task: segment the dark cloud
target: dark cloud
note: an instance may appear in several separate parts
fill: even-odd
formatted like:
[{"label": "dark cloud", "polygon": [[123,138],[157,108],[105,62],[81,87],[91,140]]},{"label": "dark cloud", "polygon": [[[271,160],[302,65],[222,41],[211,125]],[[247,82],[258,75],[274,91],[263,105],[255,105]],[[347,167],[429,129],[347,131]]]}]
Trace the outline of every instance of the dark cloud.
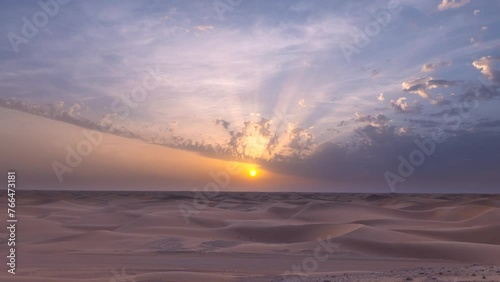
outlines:
[{"label": "dark cloud", "polygon": [[0,106],[3,107],[41,116],[75,125],[81,127],[113,134],[120,136],[144,140],[144,138],[139,134],[130,130],[123,126],[114,126],[112,123],[110,118],[111,114],[103,116],[101,120],[97,122],[88,118],[81,116],[80,111],[83,105],[76,103],[69,107],[65,107],[64,102],[58,102],[50,104],[41,105],[28,101],[21,101],[14,98],[10,99],[0,99]]},{"label": "dark cloud", "polygon": [[[69,107],[65,107],[63,102],[59,102],[52,104],[39,105],[35,103],[27,101],[20,101],[16,99],[0,99],[0,106],[3,107],[28,113],[56,120],[75,125],[80,127],[129,138],[138,139],[146,142],[160,145],[172,148],[176,148],[196,152],[206,156],[230,159],[230,153],[228,149],[220,145],[205,144],[204,142],[194,141],[188,138],[184,138],[179,136],[159,136],[147,137],[122,125],[115,124],[114,119],[117,117],[113,114],[107,114],[102,116],[101,120],[97,122],[82,116],[79,111],[83,106],[80,104],[76,103]],[[172,132],[170,129],[166,131]]]},{"label": "dark cloud", "polygon": [[439,87],[448,87],[456,85],[457,83],[456,81],[452,81],[439,79],[432,79],[427,81],[426,85],[427,87],[431,86],[430,87],[434,86]]},{"label": "dark cloud", "polygon": [[[363,137],[348,143],[328,143],[321,145],[315,153],[302,161],[268,164],[271,169],[285,173],[313,178],[318,178],[333,182],[338,189],[345,189],[351,187],[364,187],[368,191],[376,190],[389,192],[389,187],[384,176],[385,171],[389,171],[397,174],[400,156],[407,160],[413,151],[420,150],[417,144],[426,138],[415,135],[397,135],[392,126],[381,129],[370,125],[356,130],[357,135]],[[397,192],[412,191],[432,192],[440,191],[444,192],[461,191],[479,186],[491,192],[495,192],[500,179],[500,134],[496,133],[471,133],[464,130],[448,131],[445,143],[435,143],[435,148],[433,153],[425,157],[423,164],[415,167],[415,172],[402,183],[396,184]]]},{"label": "dark cloud", "polygon": [[476,128],[485,128],[500,127],[500,120],[494,120],[490,121],[483,121],[478,123],[473,126]]},{"label": "dark cloud", "polygon": [[312,150],[314,146],[314,137],[312,133],[305,129],[301,128],[293,128],[289,133],[288,139],[289,141],[287,146],[292,150],[291,158],[302,158],[306,156]]},{"label": "dark cloud", "polygon": [[417,78],[412,80],[404,81],[402,84],[403,91],[405,92],[417,94],[421,97],[427,100],[431,103],[440,105],[447,104],[447,101],[442,101],[446,99],[442,96],[436,97],[431,96],[431,89],[442,88],[447,88],[453,86],[457,86],[459,83],[459,81],[454,81],[439,79],[435,79],[431,77],[423,77],[421,78]]},{"label": "dark cloud", "polygon": [[446,116],[455,116],[468,117],[472,111],[476,111],[479,106],[483,102],[499,96],[499,89],[489,85],[486,85],[480,82],[475,82],[473,81],[463,85],[463,93],[457,96],[456,102],[446,104],[450,106],[450,107],[441,111],[433,113],[428,114],[429,116],[446,118]]},{"label": "dark cloud", "polygon": [[421,127],[428,128],[434,128],[439,127],[443,123],[432,120],[418,119],[408,119],[407,121],[412,124],[415,124]]},{"label": "dark cloud", "polygon": [[216,119],[216,124],[220,125],[225,129],[227,130],[229,127],[230,123],[227,121],[223,119],[219,118],[220,119]]},{"label": "dark cloud", "polygon": [[459,102],[463,102],[469,100],[475,100],[479,101],[484,100],[488,100],[500,96],[500,85],[489,84],[485,82],[478,81],[474,81],[464,86],[463,94],[458,97]]},{"label": "dark cloud", "polygon": [[[356,138],[346,143],[327,143],[320,145],[314,154],[301,161],[279,162],[281,163],[273,162],[269,164],[270,168],[281,172],[313,178],[317,178],[342,183],[357,183],[364,182],[369,183],[376,180],[378,183],[382,175],[384,167],[390,167],[393,161],[393,156],[398,154],[398,152],[407,150],[406,144],[410,144],[411,138],[398,136],[394,132],[394,127],[386,127],[378,128],[371,125],[368,125],[363,127],[355,129]],[[393,143],[393,141],[409,139],[405,142],[401,142]]]},{"label": "dark cloud", "polygon": [[[337,183],[342,187],[360,187],[375,188],[388,192],[383,172],[390,171],[395,173],[400,163],[399,156],[406,158],[414,151],[420,148],[414,142],[425,138],[414,133],[401,134],[401,129],[391,124],[391,118],[383,114],[365,115],[357,112],[353,121],[364,125],[354,128],[353,135],[349,142],[315,145],[314,136],[309,129],[293,127],[281,134],[274,131],[270,120],[263,118],[257,122],[247,121],[239,128],[232,128],[232,124],[222,118],[215,121],[229,134],[228,144],[209,144],[173,135],[171,139],[159,139],[154,141],[163,145],[201,153],[208,156],[225,159],[242,159],[255,158],[267,169],[287,174],[320,179]],[[457,191],[453,185],[472,187],[477,184],[486,187],[494,187],[499,180],[500,170],[500,134],[496,132],[472,132],[463,128],[456,128],[445,122],[415,118],[406,120],[411,124],[442,131],[447,134],[447,139],[444,143],[436,144],[435,152],[426,158],[424,163],[417,167],[414,174],[398,186],[403,192],[406,187],[412,187],[413,191],[422,187],[431,187],[423,185],[432,182]],[[117,126],[112,123],[112,117],[106,115],[99,123],[89,120],[82,116],[81,111],[86,106],[76,103],[68,107],[62,102],[42,105],[13,99],[1,99],[0,106],[23,111],[74,124],[85,128],[96,129],[122,136],[145,140],[144,137],[122,126]],[[464,108],[454,107],[430,115],[441,117],[446,114],[456,116],[464,115]],[[494,128],[500,126],[500,120],[482,120],[474,127],[479,128]],[[249,151],[256,143],[259,155]],[[276,151],[279,143],[284,144],[284,149]],[[261,159],[263,152],[270,157]],[[468,108],[465,113],[469,113],[475,108]]]},{"label": "dark cloud", "polygon": [[356,111],[355,116],[355,122],[366,122],[371,124],[372,126],[377,127],[384,127],[389,123],[390,119],[386,116],[382,114],[378,114],[375,116],[368,115],[364,115]]},{"label": "dark cloud", "polygon": [[331,133],[340,133],[340,131],[334,128],[328,128],[327,131]]}]

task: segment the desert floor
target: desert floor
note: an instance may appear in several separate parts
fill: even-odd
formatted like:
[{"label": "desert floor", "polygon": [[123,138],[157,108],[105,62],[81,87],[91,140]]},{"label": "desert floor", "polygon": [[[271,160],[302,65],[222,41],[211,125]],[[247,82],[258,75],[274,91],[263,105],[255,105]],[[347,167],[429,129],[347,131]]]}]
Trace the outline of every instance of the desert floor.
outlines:
[{"label": "desert floor", "polygon": [[[7,274],[5,263],[0,274],[0,281],[114,281],[118,282],[147,281],[426,281],[500,281],[500,195],[396,195],[293,193],[222,193],[206,198],[183,192],[93,192],[17,191],[17,275]],[[1,232],[2,253],[7,254],[7,233]],[[0,202],[6,208],[6,195],[1,195]],[[6,215],[2,212],[1,220],[6,223]]]}]

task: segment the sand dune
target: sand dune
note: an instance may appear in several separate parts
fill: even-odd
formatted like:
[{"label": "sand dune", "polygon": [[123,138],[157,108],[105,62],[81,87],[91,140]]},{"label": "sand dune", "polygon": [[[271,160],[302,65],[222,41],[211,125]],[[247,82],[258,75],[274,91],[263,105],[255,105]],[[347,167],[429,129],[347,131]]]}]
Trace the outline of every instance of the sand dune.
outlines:
[{"label": "sand dune", "polygon": [[[500,265],[500,196],[482,195],[398,195],[259,193],[223,193],[197,208],[193,203],[193,194],[177,192],[61,192],[19,191],[18,273],[14,278],[0,273],[0,281],[74,281],[294,281],[298,276],[282,276],[296,266],[299,274],[313,281],[328,277],[333,281],[346,281],[340,273],[355,275],[361,281],[382,281],[406,272],[417,280],[424,275],[409,270],[425,266],[429,275],[435,275],[434,270],[443,267],[450,268],[478,263],[485,265]],[[180,205],[192,208],[187,222],[179,208]],[[477,266],[489,273],[489,266]],[[6,243],[6,235],[2,234],[2,244]],[[318,260],[318,250],[325,259]]]}]

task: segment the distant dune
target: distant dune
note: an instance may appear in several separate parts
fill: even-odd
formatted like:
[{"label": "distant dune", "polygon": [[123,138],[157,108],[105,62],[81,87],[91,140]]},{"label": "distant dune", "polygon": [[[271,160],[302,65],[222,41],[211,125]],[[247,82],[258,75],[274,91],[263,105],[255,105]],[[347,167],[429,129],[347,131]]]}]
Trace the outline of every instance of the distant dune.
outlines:
[{"label": "distant dune", "polygon": [[[500,281],[500,226],[500,196],[486,195],[379,195],[357,194],[251,193],[221,193],[208,201],[193,202],[194,195],[186,192],[88,192],[18,191],[18,274],[9,277],[5,271],[0,276],[0,281],[348,281],[402,281],[412,279],[416,281],[459,281]],[[7,237],[2,232],[1,243],[5,246]],[[7,199],[2,194],[1,200],[4,205]]]}]

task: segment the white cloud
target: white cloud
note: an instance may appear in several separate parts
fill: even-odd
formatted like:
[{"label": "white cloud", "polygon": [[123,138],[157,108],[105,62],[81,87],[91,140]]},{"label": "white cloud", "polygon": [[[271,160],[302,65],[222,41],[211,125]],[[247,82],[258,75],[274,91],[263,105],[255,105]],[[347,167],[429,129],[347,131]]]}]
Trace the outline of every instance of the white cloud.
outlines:
[{"label": "white cloud", "polygon": [[438,5],[438,9],[441,10],[453,9],[461,7],[465,5],[471,1],[469,0],[442,0],[442,2]]},{"label": "white cloud", "polygon": [[409,129],[406,127],[400,127],[398,131],[399,135],[405,135],[409,133]]},{"label": "white cloud", "polygon": [[500,57],[488,56],[484,56],[479,59],[475,61],[473,61],[472,65],[476,68],[481,71],[481,72],[485,77],[491,81],[496,82],[500,82],[500,71],[494,67],[494,62],[500,62]]},{"label": "white cloud", "polygon": [[431,63],[425,64],[423,65],[421,71],[424,72],[430,72],[436,70],[437,68],[450,66],[451,63],[446,61],[442,61],[442,62],[435,63]]},{"label": "white cloud", "polygon": [[403,91],[405,91],[418,94],[420,96],[425,99],[430,99],[430,95],[428,94],[426,85],[429,81],[433,79],[432,77],[422,77],[424,78],[419,78],[403,82],[402,85]]},{"label": "white cloud", "polygon": [[76,103],[74,104],[70,107],[69,108],[67,112],[70,116],[75,117],[79,115],[80,115],[80,111],[79,113],[81,107],[80,104]]},{"label": "white cloud", "polygon": [[391,100],[391,106],[392,106],[402,112],[407,112],[410,107],[410,105],[406,102],[407,98],[403,97],[400,98],[396,100],[397,101]]},{"label": "white cloud", "polygon": [[401,84],[404,92],[414,93],[427,100],[433,104],[438,104],[443,102],[442,100],[438,100],[431,97],[430,92],[431,89],[440,88],[446,88],[452,86],[457,83],[454,81],[435,79],[431,77],[427,76],[427,77],[418,78],[411,80],[405,81]]},{"label": "white cloud", "polygon": [[199,26],[194,26],[194,30],[195,29],[198,31],[203,32],[212,30],[215,28],[211,25],[197,25]]},{"label": "white cloud", "polygon": [[383,93],[380,93],[377,99],[379,99],[377,100],[381,102],[385,101],[385,98]]},{"label": "white cloud", "polygon": [[415,102],[412,106],[411,104],[407,102],[407,98],[403,97],[400,98],[396,100],[391,100],[390,103],[391,107],[393,107],[397,112],[402,113],[416,113],[420,111],[420,106],[416,103]]},{"label": "white cloud", "polygon": [[374,127],[385,127],[389,124],[390,120],[388,117],[382,114],[377,114],[377,115],[373,117],[370,115],[364,115],[359,112],[355,112],[355,119],[353,119],[357,122],[367,122]]}]

